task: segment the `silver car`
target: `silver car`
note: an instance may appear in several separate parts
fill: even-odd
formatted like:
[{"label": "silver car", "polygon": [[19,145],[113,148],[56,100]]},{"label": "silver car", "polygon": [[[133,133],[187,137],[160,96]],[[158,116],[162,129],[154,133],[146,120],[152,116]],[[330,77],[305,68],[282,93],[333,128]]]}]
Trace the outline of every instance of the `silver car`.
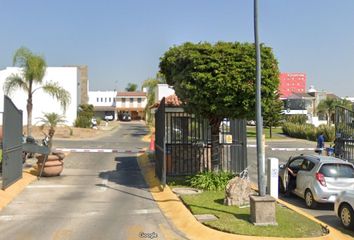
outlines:
[{"label": "silver car", "polygon": [[354,203],[354,190],[347,190],[342,192],[338,195],[338,196],[335,201],[334,208],[335,214],[340,218],[341,222],[345,228],[352,229],[354,229],[354,209],[353,211]]},{"label": "silver car", "polygon": [[336,197],[341,191],[349,189],[354,189],[354,168],[353,164],[337,158],[329,156],[311,155],[302,155],[288,159],[290,160],[284,165],[280,165],[279,174],[279,183],[280,191],[285,192],[288,186],[289,180],[288,168],[292,170],[296,175],[294,182],[297,181],[291,192],[304,199],[307,207],[310,208],[315,208],[318,203],[334,203]]}]

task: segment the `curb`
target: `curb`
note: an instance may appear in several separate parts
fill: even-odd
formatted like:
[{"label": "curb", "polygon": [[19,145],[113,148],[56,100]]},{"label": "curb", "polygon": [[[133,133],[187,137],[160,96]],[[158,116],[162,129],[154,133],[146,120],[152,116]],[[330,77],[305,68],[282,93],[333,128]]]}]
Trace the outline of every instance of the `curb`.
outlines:
[{"label": "curb", "polygon": [[31,174],[31,169],[29,169],[23,171],[23,175],[21,179],[17,181],[5,190],[0,190],[0,211],[5,207],[18,195],[25,189],[27,185],[28,185],[34,181],[37,180],[37,176]]},{"label": "curb", "polygon": [[[226,233],[208,227],[197,221],[196,219],[175,194],[171,190],[168,186],[163,189],[159,180],[155,176],[153,165],[150,163],[146,154],[142,154],[138,156],[138,163],[145,180],[154,199],[163,213],[172,224],[189,239],[193,240],[206,239],[231,240],[260,240],[267,239],[271,240],[284,239],[294,240],[295,238],[265,237],[257,236],[249,236]],[[352,239],[352,238],[329,226],[330,233],[324,236],[304,238],[296,238],[296,239],[319,240],[327,240]],[[305,213],[296,207],[280,200],[278,202],[295,211],[324,226],[328,225]]]}]

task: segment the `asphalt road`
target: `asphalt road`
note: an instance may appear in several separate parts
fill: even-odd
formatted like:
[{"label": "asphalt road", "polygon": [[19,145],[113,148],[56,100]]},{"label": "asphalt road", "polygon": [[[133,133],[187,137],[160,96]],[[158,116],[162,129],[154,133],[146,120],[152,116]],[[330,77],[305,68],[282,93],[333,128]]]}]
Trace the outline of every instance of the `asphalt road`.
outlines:
[{"label": "asphalt road", "polygon": [[[311,150],[295,150],[301,148],[315,148],[316,143],[311,141],[296,139],[286,139],[284,140],[270,140],[266,141],[266,146],[265,150],[266,160],[270,157],[274,157],[279,159],[279,163],[286,163],[289,157],[298,155],[303,154],[316,154]],[[354,231],[349,231],[345,229],[341,226],[340,221],[335,215],[333,209],[334,208],[333,204],[321,204],[315,209],[308,209],[305,205],[304,200],[296,196],[292,196],[287,198],[280,194],[280,198],[285,201],[289,202],[315,217],[320,220],[324,222],[328,225],[333,227],[354,237]],[[251,181],[257,183],[257,156],[255,147],[248,147],[248,153],[249,173]],[[255,140],[249,138],[248,143],[250,145],[255,144]]]},{"label": "asphalt road", "polygon": [[[104,239],[166,239],[165,235],[176,236],[176,239],[182,239],[160,211],[149,191],[138,166],[136,154],[98,153],[71,153],[65,160],[65,167],[61,177],[43,178],[30,185],[10,204],[0,212],[0,239],[34,239],[38,240],[59,239],[89,240]],[[67,142],[59,141],[55,142],[55,147],[99,147],[106,148],[139,149],[149,146],[140,140],[147,132],[142,123],[124,123],[118,130],[106,137],[93,141],[77,141]]]}]

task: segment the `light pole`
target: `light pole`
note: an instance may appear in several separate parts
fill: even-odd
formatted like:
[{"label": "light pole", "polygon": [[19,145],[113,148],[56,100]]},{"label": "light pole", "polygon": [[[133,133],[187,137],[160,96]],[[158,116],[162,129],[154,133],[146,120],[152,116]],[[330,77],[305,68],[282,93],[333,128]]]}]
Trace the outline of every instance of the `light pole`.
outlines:
[{"label": "light pole", "polygon": [[265,179],[265,159],[264,150],[263,127],[263,123],[261,105],[261,61],[260,48],[258,34],[258,0],[254,0],[254,34],[255,38],[256,58],[256,128],[257,150],[257,156],[258,176],[258,180],[259,196],[265,196],[266,192]]}]

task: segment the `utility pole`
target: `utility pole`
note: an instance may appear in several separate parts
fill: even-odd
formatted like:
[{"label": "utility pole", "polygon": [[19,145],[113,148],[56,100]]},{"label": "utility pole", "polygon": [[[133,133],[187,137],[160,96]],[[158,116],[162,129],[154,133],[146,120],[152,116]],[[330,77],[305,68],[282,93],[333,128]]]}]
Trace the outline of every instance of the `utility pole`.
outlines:
[{"label": "utility pole", "polygon": [[258,33],[258,0],[254,0],[254,34],[255,38],[256,58],[256,128],[257,150],[257,158],[258,176],[258,180],[259,196],[265,196],[266,192],[265,177],[265,160],[264,147],[263,128],[263,124],[261,104],[261,60],[259,40]]}]

